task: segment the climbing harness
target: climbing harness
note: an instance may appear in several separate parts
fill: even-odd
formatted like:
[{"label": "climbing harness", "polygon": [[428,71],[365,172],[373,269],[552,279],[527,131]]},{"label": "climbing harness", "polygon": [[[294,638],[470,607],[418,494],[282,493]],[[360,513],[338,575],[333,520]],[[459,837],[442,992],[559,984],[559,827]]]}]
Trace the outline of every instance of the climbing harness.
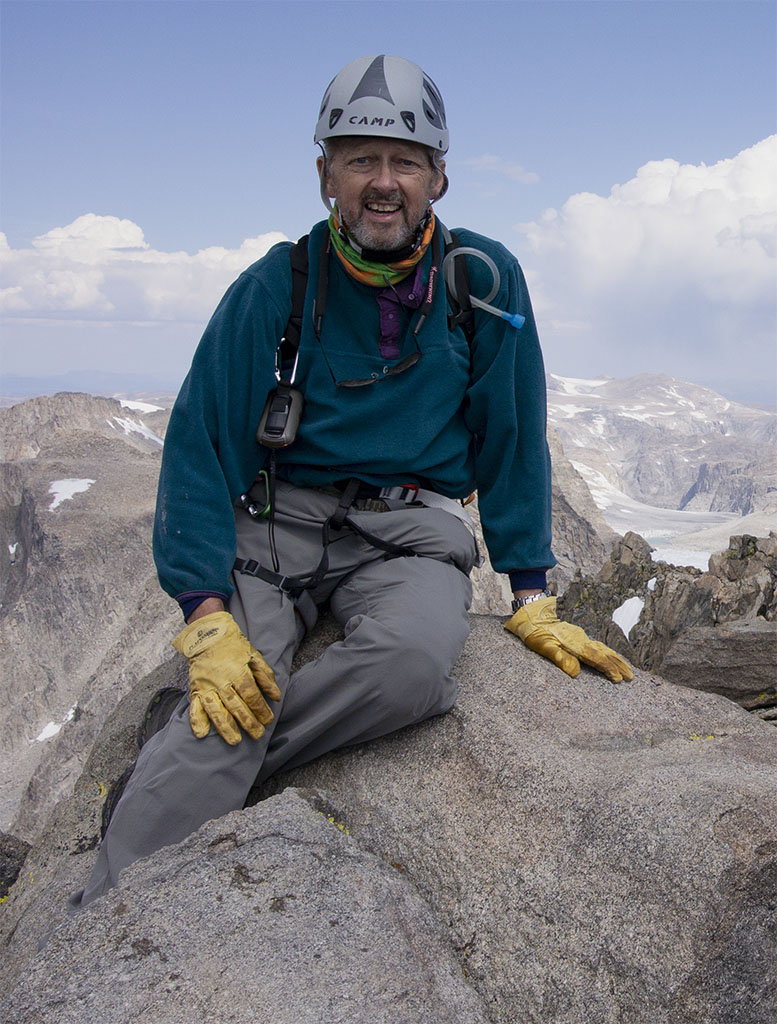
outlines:
[{"label": "climbing harness", "polygon": [[[349,514],[360,495],[367,500],[382,500],[386,505],[386,511],[390,508],[388,502],[410,503],[418,490],[415,486],[384,488],[372,487],[355,478],[350,478],[340,491],[336,510],[322,523],[322,554],[319,564],[313,572],[299,576],[285,575],[279,572],[276,556],[273,549],[273,570],[266,569],[255,559],[235,559],[234,571],[261,579],[273,585],[293,599],[297,599],[304,591],[312,590],[323,582],[329,571],[329,545],[333,542],[332,534],[347,529],[356,534],[375,548],[384,552],[384,558],[405,557],[416,557],[416,552],[407,546],[393,543],[373,534],[355,522]],[[249,495],[243,495],[237,503],[255,518],[261,518],[260,505],[251,501]],[[272,508],[269,516],[272,523]]]}]

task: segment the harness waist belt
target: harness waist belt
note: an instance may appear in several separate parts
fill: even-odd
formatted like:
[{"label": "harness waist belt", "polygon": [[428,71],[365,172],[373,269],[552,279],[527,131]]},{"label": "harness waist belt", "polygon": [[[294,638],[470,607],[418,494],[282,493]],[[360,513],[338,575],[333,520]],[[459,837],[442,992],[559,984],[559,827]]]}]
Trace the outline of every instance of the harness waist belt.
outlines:
[{"label": "harness waist belt", "polygon": [[457,500],[441,495],[436,492],[420,488],[417,493],[417,500],[427,507],[434,508],[440,508],[458,518],[469,529],[473,536],[476,536],[474,522],[464,506]]},{"label": "harness waist belt", "polygon": [[[407,503],[415,500],[420,488],[415,484],[409,484],[387,487],[370,484],[359,480],[354,496],[354,502],[366,499],[382,499],[397,500]],[[345,491],[349,481],[337,482],[329,486],[322,486],[315,489],[334,496],[341,496]]]}]

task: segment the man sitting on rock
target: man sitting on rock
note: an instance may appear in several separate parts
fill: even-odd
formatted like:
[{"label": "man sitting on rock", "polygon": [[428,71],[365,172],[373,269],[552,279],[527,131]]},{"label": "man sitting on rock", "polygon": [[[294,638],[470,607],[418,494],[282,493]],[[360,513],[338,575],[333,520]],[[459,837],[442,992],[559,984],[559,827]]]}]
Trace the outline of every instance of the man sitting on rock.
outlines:
[{"label": "man sitting on rock", "polygon": [[[559,619],[545,579],[551,565],[551,475],[546,439],[544,369],[526,283],[514,257],[499,243],[461,228],[452,239],[431,208],[448,188],[444,158],[449,140],[443,101],[433,82],[417,65],[398,57],[382,55],[355,60],[338,73],[325,91],[315,132],[322,199],[332,213],[309,233],[306,260],[282,242],[243,273],[225,294],[202,338],[170,418],[160,478],[154,544],[160,583],[180,603],[187,625],[173,643],[190,663],[190,690],[163,729],[147,741],[111,820],[91,880],[72,906],[84,906],[116,884],[121,868],[193,832],[205,821],[242,807],[251,787],[279,771],[449,710],[457,694],[452,669],[468,635],[469,572],[479,559],[474,533],[462,501],[477,490],[484,534],[494,568],[509,575],[516,602],[507,628],[574,677],[584,660],[616,682],[633,676],[621,657]],[[292,657],[326,603],[345,635],[292,676]]]}]

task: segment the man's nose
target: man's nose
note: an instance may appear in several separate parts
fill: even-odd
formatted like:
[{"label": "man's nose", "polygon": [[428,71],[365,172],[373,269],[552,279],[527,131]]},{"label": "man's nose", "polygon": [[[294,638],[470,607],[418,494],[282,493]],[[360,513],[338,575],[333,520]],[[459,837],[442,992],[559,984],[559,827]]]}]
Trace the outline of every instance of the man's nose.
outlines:
[{"label": "man's nose", "polygon": [[397,181],[392,161],[389,158],[381,159],[376,167],[373,179],[373,185],[378,188],[387,191],[393,191],[397,189]]}]

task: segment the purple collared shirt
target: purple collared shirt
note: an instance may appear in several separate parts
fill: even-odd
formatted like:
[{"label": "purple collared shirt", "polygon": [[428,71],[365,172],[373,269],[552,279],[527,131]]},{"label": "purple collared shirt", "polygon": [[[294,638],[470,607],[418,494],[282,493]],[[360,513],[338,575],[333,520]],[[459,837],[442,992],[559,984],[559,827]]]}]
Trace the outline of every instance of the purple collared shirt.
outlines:
[{"label": "purple collared shirt", "polygon": [[379,343],[381,356],[390,359],[399,358],[402,319],[400,305],[412,310],[419,308],[423,301],[425,289],[421,263],[418,263],[414,274],[410,275],[394,286],[381,289],[377,296],[379,309],[381,337]]}]

